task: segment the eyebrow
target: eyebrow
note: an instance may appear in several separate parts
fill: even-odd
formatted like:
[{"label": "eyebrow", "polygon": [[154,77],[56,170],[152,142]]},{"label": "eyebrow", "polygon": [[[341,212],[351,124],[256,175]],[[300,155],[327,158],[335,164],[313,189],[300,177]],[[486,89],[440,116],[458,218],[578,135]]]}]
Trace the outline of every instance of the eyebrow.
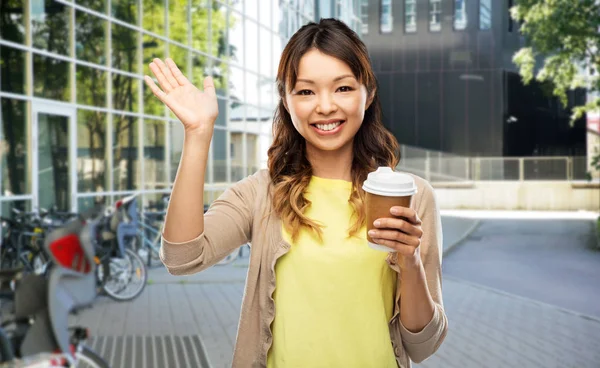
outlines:
[{"label": "eyebrow", "polygon": [[[350,74],[345,74],[347,75],[342,75],[335,78],[333,81],[336,82],[346,78],[355,78],[354,76]],[[312,84],[316,83],[315,82],[311,80],[307,79],[297,79],[297,82],[302,82]]]}]

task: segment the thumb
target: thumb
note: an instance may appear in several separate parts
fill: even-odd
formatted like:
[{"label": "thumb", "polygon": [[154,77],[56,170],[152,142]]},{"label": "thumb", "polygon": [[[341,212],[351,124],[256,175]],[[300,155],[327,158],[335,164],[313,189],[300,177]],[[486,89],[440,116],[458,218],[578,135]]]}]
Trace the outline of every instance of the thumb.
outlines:
[{"label": "thumb", "polygon": [[208,77],[205,77],[203,82],[204,88],[204,92],[205,92],[213,96],[216,96],[216,93],[213,78],[210,76],[206,76]]}]

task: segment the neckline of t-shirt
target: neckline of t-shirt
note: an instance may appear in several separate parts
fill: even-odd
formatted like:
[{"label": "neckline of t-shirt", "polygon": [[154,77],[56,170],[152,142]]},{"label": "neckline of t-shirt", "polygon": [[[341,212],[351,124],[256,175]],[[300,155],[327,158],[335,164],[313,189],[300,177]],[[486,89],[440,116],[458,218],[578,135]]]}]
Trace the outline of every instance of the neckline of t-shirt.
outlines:
[{"label": "neckline of t-shirt", "polygon": [[318,177],[313,175],[311,179],[313,181],[317,183],[322,183],[332,185],[337,185],[346,187],[350,187],[352,186],[352,182],[341,179],[335,179]]}]

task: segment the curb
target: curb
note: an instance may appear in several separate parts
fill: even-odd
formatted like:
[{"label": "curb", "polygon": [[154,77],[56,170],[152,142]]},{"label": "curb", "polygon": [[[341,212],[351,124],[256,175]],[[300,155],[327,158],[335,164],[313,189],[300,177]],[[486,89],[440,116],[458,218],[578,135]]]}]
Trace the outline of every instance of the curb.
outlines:
[{"label": "curb", "polygon": [[448,255],[451,251],[459,245],[463,243],[477,228],[481,223],[482,221],[478,218],[471,226],[461,237],[451,244],[444,249],[443,250],[442,255],[444,256]]},{"label": "curb", "polygon": [[536,304],[539,306],[549,308],[568,314],[581,318],[593,321],[600,324],[600,317],[593,316],[561,307],[526,297],[519,295],[510,293],[502,290],[479,284],[473,282],[458,278],[450,276],[444,276],[444,278],[458,283],[469,285],[469,286],[484,290],[530,303]]}]

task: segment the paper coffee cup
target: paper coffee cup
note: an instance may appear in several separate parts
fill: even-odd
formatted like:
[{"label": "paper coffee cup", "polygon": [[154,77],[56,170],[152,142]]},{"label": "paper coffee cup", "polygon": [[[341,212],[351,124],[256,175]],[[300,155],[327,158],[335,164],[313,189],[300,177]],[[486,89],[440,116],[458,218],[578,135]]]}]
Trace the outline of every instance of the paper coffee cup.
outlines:
[{"label": "paper coffee cup", "polygon": [[374,243],[368,234],[368,231],[375,228],[373,223],[376,219],[393,217],[390,212],[390,209],[395,206],[410,207],[413,195],[417,193],[417,188],[413,177],[407,174],[393,171],[391,167],[380,167],[374,172],[369,173],[367,178],[362,187],[366,194],[365,204],[367,221],[367,236],[368,244],[371,248],[387,252],[394,251],[386,246]]}]

